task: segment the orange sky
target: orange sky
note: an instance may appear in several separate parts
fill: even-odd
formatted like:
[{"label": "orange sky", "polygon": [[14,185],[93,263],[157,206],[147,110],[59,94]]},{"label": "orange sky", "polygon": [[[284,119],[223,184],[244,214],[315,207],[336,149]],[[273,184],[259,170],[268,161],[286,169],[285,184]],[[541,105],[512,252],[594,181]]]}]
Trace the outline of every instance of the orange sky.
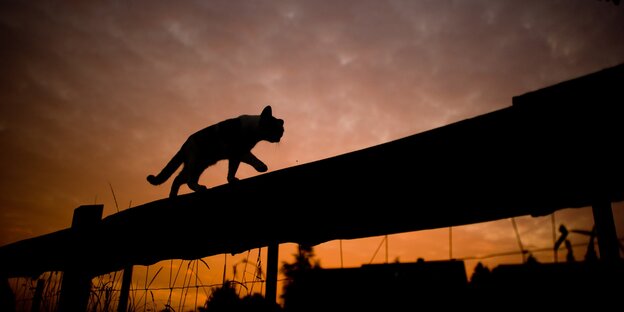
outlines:
[{"label": "orange sky", "polygon": [[[144,178],[161,169],[190,133],[221,120],[243,114],[257,114],[269,103],[276,116],[286,121],[286,132],[280,144],[260,143],[254,152],[272,171],[360,149],[510,106],[511,97],[624,62],[624,8],[603,1],[581,0],[551,1],[417,1],[180,1],[38,2],[2,1],[0,9],[0,246],[69,227],[73,209],[83,204],[103,203],[105,217],[117,211],[109,185],[113,186],[120,210],[166,197],[170,182],[154,188]],[[461,227],[454,230],[454,257],[478,256],[518,249],[510,220]],[[448,257],[448,229],[390,235],[389,254],[390,260],[443,259]],[[551,219],[523,217],[517,220],[524,244],[538,248],[552,246]],[[343,265],[354,266],[369,262],[382,238],[343,241]],[[587,229],[593,222],[590,209],[557,212],[557,223]],[[338,241],[316,246],[323,266],[340,266]],[[200,180],[209,186],[225,183],[226,169],[222,163],[206,171]],[[620,237],[624,227],[621,205],[614,209]],[[237,175],[242,178],[258,174],[243,164]],[[294,246],[286,246],[281,258],[290,260]],[[385,261],[383,248],[374,260]],[[239,222],[251,222],[244,215]]]}]

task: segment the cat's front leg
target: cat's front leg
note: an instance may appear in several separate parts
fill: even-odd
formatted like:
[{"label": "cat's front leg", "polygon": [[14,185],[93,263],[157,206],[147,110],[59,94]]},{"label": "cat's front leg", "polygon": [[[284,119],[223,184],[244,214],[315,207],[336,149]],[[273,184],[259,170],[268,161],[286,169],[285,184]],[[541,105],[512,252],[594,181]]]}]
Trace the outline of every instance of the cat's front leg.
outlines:
[{"label": "cat's front leg", "polygon": [[228,175],[227,177],[228,183],[232,183],[238,181],[239,179],[235,177],[236,173],[240,163],[240,160],[230,159],[229,158],[228,171]]},{"label": "cat's front leg", "polygon": [[268,169],[267,165],[265,164],[254,155],[252,153],[247,153],[243,158],[242,156],[241,161],[250,165],[256,170],[259,172],[266,172]]}]

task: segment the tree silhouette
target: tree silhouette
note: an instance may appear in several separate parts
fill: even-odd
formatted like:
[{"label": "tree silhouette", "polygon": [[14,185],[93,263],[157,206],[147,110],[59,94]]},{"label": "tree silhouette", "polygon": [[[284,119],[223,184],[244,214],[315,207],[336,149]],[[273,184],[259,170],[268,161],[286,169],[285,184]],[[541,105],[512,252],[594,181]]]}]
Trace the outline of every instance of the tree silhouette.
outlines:
[{"label": "tree silhouette", "polygon": [[293,255],[296,260],[292,263],[288,263],[284,262],[281,269],[286,278],[286,280],[281,297],[284,299],[284,310],[289,311],[306,311],[306,304],[304,298],[306,293],[310,291],[308,288],[309,286],[306,280],[311,271],[321,268],[319,261],[313,259],[315,255],[312,246],[299,245],[297,253]]},{"label": "tree silhouette", "polygon": [[233,312],[243,311],[266,312],[275,312],[280,311],[280,307],[275,303],[269,302],[259,293],[248,295],[242,298],[237,293],[234,281],[226,281],[222,286],[213,288],[212,292],[210,296],[203,307],[198,307],[198,312],[217,312],[226,311]]},{"label": "tree silhouette", "polygon": [[201,307],[197,310],[204,312],[234,311],[238,311],[241,310],[241,299],[237,294],[235,286],[231,282],[227,281],[220,287],[214,287],[210,296],[207,300],[204,307]]}]

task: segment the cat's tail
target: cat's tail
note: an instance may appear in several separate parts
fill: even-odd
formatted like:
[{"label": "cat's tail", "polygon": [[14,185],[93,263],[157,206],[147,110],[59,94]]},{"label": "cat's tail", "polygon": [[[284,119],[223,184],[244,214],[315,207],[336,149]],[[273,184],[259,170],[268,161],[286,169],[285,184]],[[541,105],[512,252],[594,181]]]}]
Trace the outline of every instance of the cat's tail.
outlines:
[{"label": "cat's tail", "polygon": [[162,170],[157,176],[151,175],[148,176],[147,179],[148,182],[153,185],[159,185],[165,182],[177,169],[183,162],[182,152],[178,151],[165,167]]}]

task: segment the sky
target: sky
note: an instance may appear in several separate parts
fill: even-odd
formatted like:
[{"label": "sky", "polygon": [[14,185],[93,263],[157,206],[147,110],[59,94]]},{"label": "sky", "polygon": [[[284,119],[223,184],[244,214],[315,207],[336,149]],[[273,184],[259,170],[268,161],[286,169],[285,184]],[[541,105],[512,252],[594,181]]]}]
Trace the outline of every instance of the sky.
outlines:
[{"label": "sky", "polygon": [[[510,106],[512,97],[624,62],[624,7],[597,0],[482,0],[460,1],[434,0],[384,1],[260,1],[4,1],[0,2],[0,229],[0,246],[69,227],[75,207],[92,203],[104,204],[104,216],[167,196],[170,182],[154,187],[144,179],[160,170],[190,134],[213,123],[243,114],[259,114],[264,106],[272,105],[274,115],[285,120],[286,133],[279,144],[261,142],[253,152],[269,166],[269,172],[376,145]],[[453,230],[453,257],[472,257],[519,250],[510,219],[460,227]],[[448,229],[390,235],[388,250],[390,260],[448,259]],[[552,247],[552,220],[549,216],[540,218],[523,217],[516,219],[523,242],[535,248]],[[342,242],[343,265],[355,266],[369,262],[383,237]],[[589,229],[593,222],[588,208],[557,211],[556,224]],[[324,267],[340,266],[339,241],[317,245],[316,253]],[[200,181],[210,187],[226,183],[225,162],[205,170]],[[619,235],[624,231],[622,204],[613,205]],[[258,175],[251,167],[241,165],[239,179]],[[293,246],[285,246],[280,259],[289,261]],[[385,261],[381,251],[373,261]],[[181,193],[191,192],[183,185]]]}]

